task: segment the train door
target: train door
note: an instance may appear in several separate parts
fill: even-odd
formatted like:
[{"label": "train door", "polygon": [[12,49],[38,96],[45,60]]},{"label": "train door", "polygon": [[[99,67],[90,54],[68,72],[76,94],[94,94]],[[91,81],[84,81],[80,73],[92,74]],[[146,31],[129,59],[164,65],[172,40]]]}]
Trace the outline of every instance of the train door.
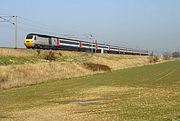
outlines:
[{"label": "train door", "polygon": [[57,46],[57,38],[52,38],[52,44],[53,46]]}]

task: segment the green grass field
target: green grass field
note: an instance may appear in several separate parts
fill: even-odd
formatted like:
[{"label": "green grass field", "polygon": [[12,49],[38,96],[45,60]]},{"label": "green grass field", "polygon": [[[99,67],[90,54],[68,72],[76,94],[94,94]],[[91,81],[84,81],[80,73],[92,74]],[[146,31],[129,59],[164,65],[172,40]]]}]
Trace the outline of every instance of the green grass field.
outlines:
[{"label": "green grass field", "polygon": [[[125,121],[123,120],[132,121],[146,121],[144,120],[153,121],[180,121],[180,61],[172,61],[169,62],[158,64],[132,68],[99,74],[96,74],[92,76],[88,76],[63,80],[53,80],[43,83],[35,85],[24,87],[16,88],[5,90],[0,90],[0,120],[15,120],[19,121],[28,120],[42,121],[47,120],[58,120],[91,121],[97,120],[99,121],[103,120],[112,121]],[[89,102],[83,102],[85,101],[91,101]]]}]

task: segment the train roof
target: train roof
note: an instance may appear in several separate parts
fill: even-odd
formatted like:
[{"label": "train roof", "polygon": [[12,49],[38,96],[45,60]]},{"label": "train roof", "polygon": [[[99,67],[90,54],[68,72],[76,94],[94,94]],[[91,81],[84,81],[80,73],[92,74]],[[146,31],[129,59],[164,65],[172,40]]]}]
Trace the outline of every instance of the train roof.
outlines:
[{"label": "train roof", "polygon": [[46,35],[34,33],[31,33],[26,36],[31,35],[35,35],[48,38],[52,37],[55,38],[63,39],[75,41],[81,41],[76,39],[65,38],[54,36]]}]

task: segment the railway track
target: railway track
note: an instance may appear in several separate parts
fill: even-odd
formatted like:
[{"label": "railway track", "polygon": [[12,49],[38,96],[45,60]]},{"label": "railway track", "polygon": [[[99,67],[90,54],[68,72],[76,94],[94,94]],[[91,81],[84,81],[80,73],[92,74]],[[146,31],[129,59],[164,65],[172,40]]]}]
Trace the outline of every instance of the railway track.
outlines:
[{"label": "railway track", "polygon": [[26,48],[20,48],[8,47],[0,47],[0,49],[28,49]]},{"label": "railway track", "polygon": [[[80,51],[70,50],[65,50],[61,49],[57,50],[51,49],[36,49],[22,48],[8,47],[0,47],[0,49],[8,49],[21,50],[31,50],[35,51],[40,50],[53,51],[67,51],[76,52],[80,52],[91,53],[93,52],[89,51],[84,51],[78,50]],[[127,55],[129,54],[122,53],[119,55]],[[112,54],[114,53],[110,53],[108,54]],[[94,52],[93,53],[97,53],[95,52]]]}]

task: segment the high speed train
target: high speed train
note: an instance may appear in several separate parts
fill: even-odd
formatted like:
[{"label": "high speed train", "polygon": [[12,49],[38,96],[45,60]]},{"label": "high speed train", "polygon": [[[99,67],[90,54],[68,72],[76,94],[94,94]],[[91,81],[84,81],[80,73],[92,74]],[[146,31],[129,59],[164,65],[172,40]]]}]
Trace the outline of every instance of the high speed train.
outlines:
[{"label": "high speed train", "polygon": [[133,49],[131,48],[121,47],[105,44],[91,42],[74,39],[57,37],[55,36],[43,35],[41,34],[31,33],[27,35],[25,41],[24,40],[24,44],[27,48],[38,49],[46,49],[61,50],[65,50],[80,51],[91,52],[91,51],[99,53],[106,53],[123,54],[140,55],[148,55],[148,51],[142,50]]}]

